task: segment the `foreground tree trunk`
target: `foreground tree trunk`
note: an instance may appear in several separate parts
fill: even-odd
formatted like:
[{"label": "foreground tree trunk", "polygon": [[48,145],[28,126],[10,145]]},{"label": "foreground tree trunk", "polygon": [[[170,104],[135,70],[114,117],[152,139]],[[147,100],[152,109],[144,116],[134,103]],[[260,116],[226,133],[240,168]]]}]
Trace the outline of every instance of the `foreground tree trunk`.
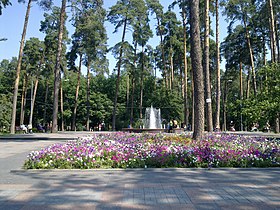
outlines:
[{"label": "foreground tree trunk", "polygon": [[17,101],[18,89],[20,77],[21,65],[22,61],[24,44],[26,35],[27,28],[29,17],[31,6],[32,0],[29,0],[28,3],[25,18],[22,36],[20,44],[19,54],[18,57],[18,61],[16,71],[16,77],[14,85],[13,101],[12,114],[11,125],[10,129],[10,133],[13,134],[15,133],[16,112],[17,105]]},{"label": "foreground tree trunk", "polygon": [[190,18],[191,32],[191,57],[193,73],[194,83],[194,111],[195,109],[194,116],[194,130],[193,137],[195,140],[199,140],[203,136],[204,128],[204,94],[203,77],[202,60],[200,40],[199,7],[199,1],[195,0],[191,0],[190,14],[191,20]]},{"label": "foreground tree trunk", "polygon": [[183,31],[184,35],[183,39],[184,43],[184,95],[184,121],[186,126],[190,125],[189,124],[189,110],[188,93],[188,74],[187,57],[187,46],[186,29],[186,18],[185,7],[182,7],[183,26]]},{"label": "foreground tree trunk", "polygon": [[240,130],[243,131],[243,119],[242,115],[243,99],[243,77],[242,68],[243,70],[242,66],[242,62],[241,61],[239,66],[240,68],[240,101],[241,99],[240,106]]},{"label": "foreground tree trunk", "polygon": [[216,0],[216,54],[217,52],[216,59],[216,78],[217,76],[216,85],[216,105],[215,124],[215,130],[219,131],[220,129],[220,112],[221,106],[220,108],[221,102],[221,89],[220,70],[220,49],[219,30],[219,0]]},{"label": "foreground tree trunk", "polygon": [[60,77],[60,68],[62,49],[62,43],[63,39],[64,27],[66,12],[65,13],[66,5],[66,0],[62,0],[62,4],[60,12],[60,21],[58,37],[58,41],[56,58],[56,62],[54,76],[54,93],[53,98],[54,96],[53,103],[53,109],[52,128],[52,133],[57,133],[58,131],[58,101],[59,97]]},{"label": "foreground tree trunk", "polygon": [[212,132],[213,130],[212,108],[211,95],[211,85],[210,81],[209,62],[209,17],[209,0],[205,0],[205,23],[204,46],[204,69],[203,67],[204,71],[206,96],[206,114],[207,128],[208,132]]}]

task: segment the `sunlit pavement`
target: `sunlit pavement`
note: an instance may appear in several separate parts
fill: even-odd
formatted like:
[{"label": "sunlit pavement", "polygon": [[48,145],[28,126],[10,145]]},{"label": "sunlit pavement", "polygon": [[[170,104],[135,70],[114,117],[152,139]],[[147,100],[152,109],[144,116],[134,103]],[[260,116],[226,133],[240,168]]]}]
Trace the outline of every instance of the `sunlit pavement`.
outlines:
[{"label": "sunlit pavement", "polygon": [[[22,170],[21,168],[26,157],[30,151],[39,149],[48,145],[92,134],[90,133],[80,133],[57,134],[31,134],[34,138],[5,139],[1,136],[0,143],[0,209],[124,209],[280,209],[280,168],[262,168],[239,169],[232,168],[220,169],[179,169],[175,168],[167,169],[159,169],[95,170]],[[49,135],[44,139],[39,139],[45,135]]]}]

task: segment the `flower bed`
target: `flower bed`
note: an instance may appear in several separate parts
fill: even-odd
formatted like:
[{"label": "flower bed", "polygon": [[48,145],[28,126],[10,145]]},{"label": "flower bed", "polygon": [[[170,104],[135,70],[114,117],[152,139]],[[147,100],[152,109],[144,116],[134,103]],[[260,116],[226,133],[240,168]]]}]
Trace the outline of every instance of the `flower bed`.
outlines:
[{"label": "flower bed", "polygon": [[280,166],[280,144],[279,140],[268,140],[264,138],[256,138],[233,135],[213,135],[205,137],[199,141],[195,141],[186,135],[143,134],[133,134],[121,133],[102,134],[98,134],[61,144],[55,144],[41,150],[32,152],[28,155],[28,159],[25,161],[24,168],[29,169],[75,169],[106,168],[138,168],[155,167],[159,168],[164,167],[265,167]]}]

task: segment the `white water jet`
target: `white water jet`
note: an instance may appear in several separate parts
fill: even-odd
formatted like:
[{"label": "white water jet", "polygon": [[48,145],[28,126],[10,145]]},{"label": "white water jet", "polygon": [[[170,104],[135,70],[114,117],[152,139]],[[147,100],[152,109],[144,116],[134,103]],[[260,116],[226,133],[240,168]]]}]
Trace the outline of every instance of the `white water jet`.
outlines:
[{"label": "white water jet", "polygon": [[146,108],[145,117],[145,122],[144,124],[145,128],[153,129],[162,128],[161,123],[161,114],[160,109],[153,108],[153,106],[149,107],[151,108]]},{"label": "white water jet", "polygon": [[156,127],[156,118],[154,110],[152,106],[151,107],[150,113],[150,117],[149,128],[151,129],[155,129]]}]

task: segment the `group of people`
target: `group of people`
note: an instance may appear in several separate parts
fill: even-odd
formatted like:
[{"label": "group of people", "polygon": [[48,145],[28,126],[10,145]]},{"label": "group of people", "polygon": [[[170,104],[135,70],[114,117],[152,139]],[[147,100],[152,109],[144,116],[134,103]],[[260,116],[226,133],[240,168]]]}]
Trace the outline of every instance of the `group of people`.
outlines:
[{"label": "group of people", "polygon": [[[28,124],[27,126],[23,124],[22,125],[21,123],[20,128],[24,133],[25,134],[29,133],[33,133],[33,129],[32,131],[33,128],[31,124]],[[37,126],[37,131],[42,132],[46,132],[46,128],[39,123]]]},{"label": "group of people", "polygon": [[[251,128],[251,132],[255,132],[259,131],[259,126],[258,122],[254,122]],[[267,121],[265,126],[263,127],[263,131],[265,132],[269,132],[270,130],[270,125],[268,121]],[[230,121],[229,128],[230,131],[235,131],[235,129],[233,121]]]},{"label": "group of people", "polygon": [[20,128],[25,134],[28,133],[32,133],[32,125],[30,124],[26,126],[23,124],[22,125],[21,123]]}]

